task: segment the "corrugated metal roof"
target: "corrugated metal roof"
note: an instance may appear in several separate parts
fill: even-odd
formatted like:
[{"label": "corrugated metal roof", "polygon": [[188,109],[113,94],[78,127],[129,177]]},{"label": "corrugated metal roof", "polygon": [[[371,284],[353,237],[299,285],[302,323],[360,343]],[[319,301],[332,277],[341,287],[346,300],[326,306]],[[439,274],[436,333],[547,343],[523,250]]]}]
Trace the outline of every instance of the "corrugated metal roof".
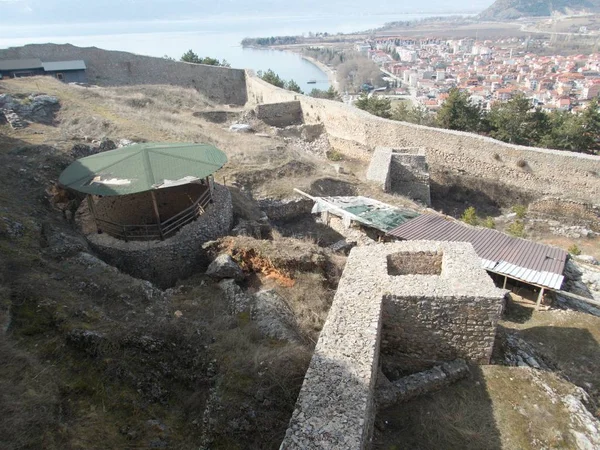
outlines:
[{"label": "corrugated metal roof", "polygon": [[564,278],[563,273],[568,254],[561,249],[510,236],[495,230],[470,227],[434,214],[424,214],[391,230],[388,234],[402,239],[413,240],[454,241],[470,242],[478,255],[482,260],[482,266],[487,270],[504,275],[533,284],[554,289],[560,289]]},{"label": "corrugated metal roof", "polygon": [[58,71],[81,70],[86,70],[86,66],[84,60],[74,60],[70,61],[42,62],[45,71]]},{"label": "corrugated metal roof", "polygon": [[0,71],[28,70],[29,69],[41,69],[43,66],[41,60],[37,58],[30,58],[32,59],[9,60],[0,60]]},{"label": "corrugated metal roof", "polygon": [[86,194],[109,196],[125,195],[165,188],[200,180],[214,173],[227,162],[227,157],[222,151],[211,145],[186,143],[146,143],[131,145],[120,149],[104,152],[77,160],[64,170],[58,179],[62,185]]}]

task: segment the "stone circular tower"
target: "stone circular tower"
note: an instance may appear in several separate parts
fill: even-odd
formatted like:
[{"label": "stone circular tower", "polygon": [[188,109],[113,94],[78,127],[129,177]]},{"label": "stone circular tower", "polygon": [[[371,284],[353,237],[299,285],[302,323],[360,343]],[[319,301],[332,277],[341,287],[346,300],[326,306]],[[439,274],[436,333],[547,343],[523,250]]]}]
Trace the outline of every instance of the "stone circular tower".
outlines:
[{"label": "stone circular tower", "polygon": [[201,262],[201,247],[204,242],[226,234],[232,226],[232,211],[231,198],[228,189],[213,182],[213,174],[227,162],[226,154],[211,145],[197,144],[168,144],[150,143],[134,145],[80,159],[71,164],[60,176],[59,181],[65,187],[86,194],[86,199],[78,210],[77,223],[94,250],[107,262],[134,276],[149,280],[163,287],[171,286],[179,279],[190,275]]}]

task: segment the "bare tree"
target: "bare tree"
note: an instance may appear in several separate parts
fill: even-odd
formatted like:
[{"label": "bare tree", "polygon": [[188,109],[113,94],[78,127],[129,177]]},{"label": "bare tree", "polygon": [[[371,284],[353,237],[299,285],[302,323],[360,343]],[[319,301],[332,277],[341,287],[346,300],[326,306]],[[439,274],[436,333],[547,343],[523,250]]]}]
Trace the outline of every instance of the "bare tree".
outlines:
[{"label": "bare tree", "polygon": [[374,62],[365,57],[358,56],[351,58],[338,66],[338,77],[341,84],[341,89],[345,91],[359,91],[364,83],[368,83],[377,86],[382,86],[384,85],[379,68]]}]

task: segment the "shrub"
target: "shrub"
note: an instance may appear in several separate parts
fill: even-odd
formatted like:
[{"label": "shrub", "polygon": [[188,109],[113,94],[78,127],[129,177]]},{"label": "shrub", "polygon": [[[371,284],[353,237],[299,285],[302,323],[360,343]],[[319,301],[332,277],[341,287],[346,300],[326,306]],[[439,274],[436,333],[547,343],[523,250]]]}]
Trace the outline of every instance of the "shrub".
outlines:
[{"label": "shrub", "polygon": [[525,229],[524,224],[521,220],[517,220],[513,222],[508,226],[506,231],[511,235],[515,237],[521,237],[521,238],[525,237]]},{"label": "shrub", "polygon": [[495,222],[493,218],[489,216],[488,216],[482,224],[484,227],[492,229],[495,229]]},{"label": "shrub", "polygon": [[581,249],[576,245],[578,244],[573,244],[568,248],[568,252],[573,255],[576,256],[581,255]]},{"label": "shrub", "polygon": [[516,205],[512,207],[512,212],[516,214],[516,216],[518,219],[522,219],[525,217],[527,210],[526,206],[522,205]]},{"label": "shrub", "polygon": [[331,161],[342,161],[344,158],[342,153],[336,150],[332,150],[334,149],[327,151],[326,154],[327,158]]},{"label": "shrub", "polygon": [[477,225],[478,223],[478,219],[476,214],[476,210],[474,207],[470,207],[466,209],[461,217],[461,220],[466,223],[472,225]]},{"label": "shrub", "polygon": [[493,158],[495,159],[493,160],[500,161],[501,161],[501,157],[498,153],[494,153]]},{"label": "shrub", "polygon": [[516,164],[518,168],[525,168],[527,166],[527,162],[523,159],[519,159]]}]

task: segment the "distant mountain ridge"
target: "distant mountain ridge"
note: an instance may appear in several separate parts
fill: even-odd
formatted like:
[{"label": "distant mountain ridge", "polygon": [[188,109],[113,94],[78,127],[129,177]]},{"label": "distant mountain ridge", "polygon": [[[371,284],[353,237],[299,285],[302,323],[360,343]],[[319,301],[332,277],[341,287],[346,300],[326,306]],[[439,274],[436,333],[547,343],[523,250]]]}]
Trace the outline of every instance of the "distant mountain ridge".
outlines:
[{"label": "distant mountain ridge", "polygon": [[529,17],[550,16],[557,13],[564,14],[573,14],[587,12],[600,12],[600,0],[497,0],[491,6],[481,13],[478,17],[483,20],[510,20],[525,17]]}]

